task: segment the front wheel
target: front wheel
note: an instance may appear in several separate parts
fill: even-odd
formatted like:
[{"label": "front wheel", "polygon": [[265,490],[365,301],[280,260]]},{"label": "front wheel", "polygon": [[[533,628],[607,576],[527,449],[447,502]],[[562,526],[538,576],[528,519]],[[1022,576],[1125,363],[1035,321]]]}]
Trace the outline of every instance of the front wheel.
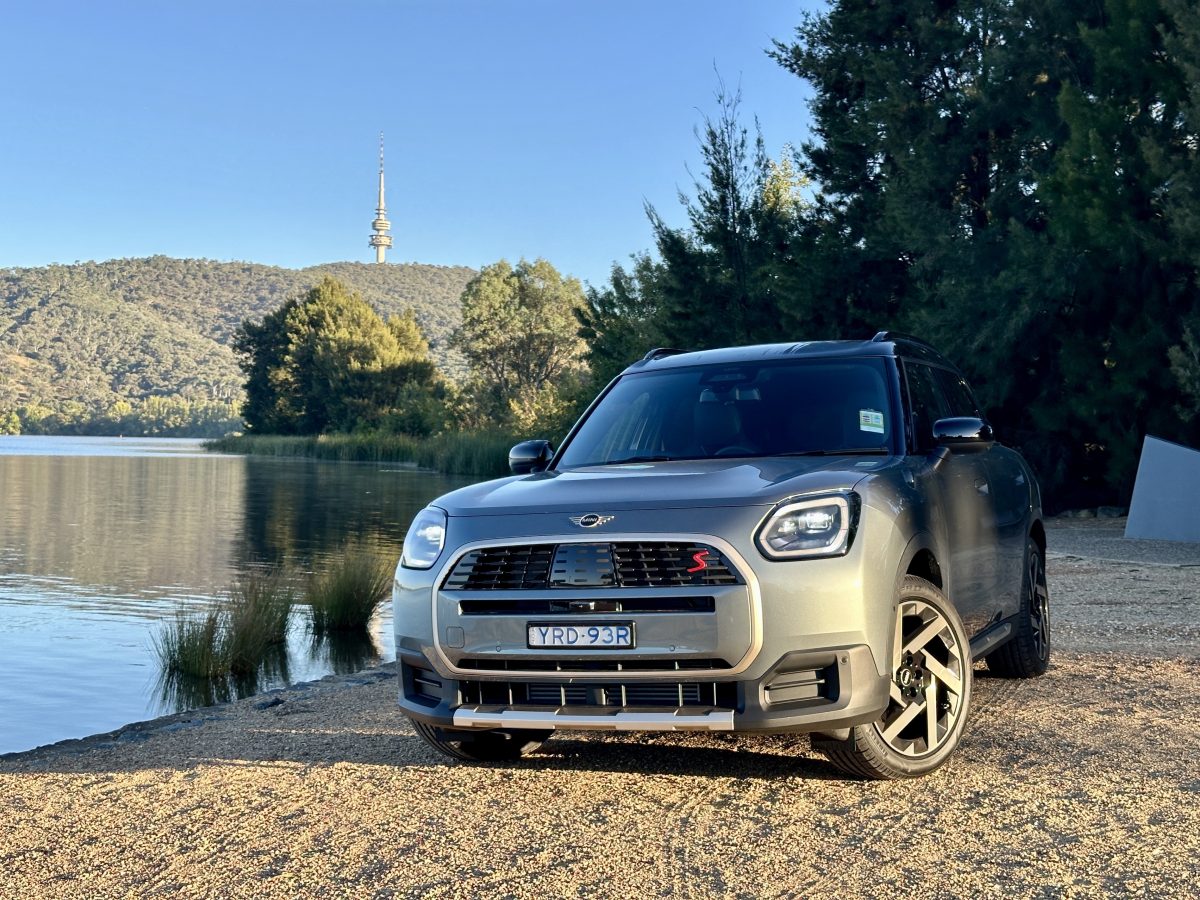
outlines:
[{"label": "front wheel", "polygon": [[873,722],[851,728],[848,740],[813,742],[839,769],[854,776],[877,779],[911,778],[925,775],[942,765],[958,745],[969,709],[972,679],[972,663],[968,638],[957,611],[934,584],[914,576],[905,576],[897,603],[889,703],[881,717]]},{"label": "front wheel", "polygon": [[462,730],[441,728],[410,720],[414,730],[425,742],[438,751],[455,759],[479,762],[493,762],[512,761],[536,750],[553,734],[550,730],[507,729],[503,730]]}]

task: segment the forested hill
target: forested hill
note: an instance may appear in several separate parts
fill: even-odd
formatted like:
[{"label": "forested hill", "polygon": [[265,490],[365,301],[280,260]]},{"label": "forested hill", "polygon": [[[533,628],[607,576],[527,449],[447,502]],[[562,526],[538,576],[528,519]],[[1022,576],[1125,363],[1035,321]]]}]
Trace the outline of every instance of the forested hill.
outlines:
[{"label": "forested hill", "polygon": [[242,379],[231,346],[236,328],[244,318],[258,318],[329,274],[353,288],[386,317],[411,308],[430,341],[436,362],[452,374],[461,368],[461,359],[446,350],[446,340],[460,320],[459,297],[473,269],[424,265],[383,265],[343,262],[296,270],[239,262],[218,262],[157,256],[144,259],[128,259],[20,269],[0,269],[0,410],[32,404],[54,408],[78,404],[101,410],[118,401],[160,396],[231,400],[240,397]]}]

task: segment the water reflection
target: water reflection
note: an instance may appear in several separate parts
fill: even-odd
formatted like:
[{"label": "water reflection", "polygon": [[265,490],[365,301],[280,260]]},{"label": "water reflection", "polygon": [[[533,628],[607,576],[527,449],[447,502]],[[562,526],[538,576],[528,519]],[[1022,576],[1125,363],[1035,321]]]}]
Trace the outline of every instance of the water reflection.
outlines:
[{"label": "water reflection", "polygon": [[361,632],[341,633],[333,632],[325,635],[312,637],[309,647],[310,657],[323,663],[323,667],[336,674],[349,674],[377,664],[382,661],[380,652],[371,634],[365,631]]},{"label": "water reflection", "polygon": [[397,556],[410,517],[438,494],[461,484],[463,480],[408,470],[382,469],[366,464],[336,464],[306,461],[280,461],[268,459],[246,459],[243,475],[241,528],[235,545],[242,565],[261,564],[284,565],[308,572],[350,541],[385,556]]},{"label": "water reflection", "polygon": [[290,683],[289,651],[283,646],[276,646],[269,649],[253,672],[216,677],[202,677],[186,675],[173,671],[160,672],[156,685],[157,696],[163,710],[177,712],[208,706],[254,695],[267,687]]},{"label": "water reflection", "polygon": [[119,439],[0,439],[0,637],[0,753],[110,729],[168,711],[216,702],[291,681],[318,678],[333,671],[346,672],[393,656],[389,607],[371,623],[372,644],[313,645],[306,628],[307,608],[296,606],[285,659],[242,683],[208,688],[159,684],[151,635],[178,611],[192,613],[210,609],[239,575],[279,564],[303,576],[324,567],[348,541],[356,541],[391,559],[398,558],[404,531],[412,515],[435,496],[465,481],[381,466],[204,455],[196,441],[158,441],[140,448]]}]

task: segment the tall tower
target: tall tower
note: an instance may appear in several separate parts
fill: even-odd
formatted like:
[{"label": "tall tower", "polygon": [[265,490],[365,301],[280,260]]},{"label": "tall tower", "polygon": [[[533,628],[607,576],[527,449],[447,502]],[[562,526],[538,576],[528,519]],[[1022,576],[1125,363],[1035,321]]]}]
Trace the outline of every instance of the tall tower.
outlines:
[{"label": "tall tower", "polygon": [[383,135],[381,131],[380,138],[378,200],[376,217],[372,223],[373,233],[369,239],[369,246],[374,247],[376,252],[376,263],[381,264],[385,262],[386,250],[392,246],[393,240],[387,233],[390,229],[390,223],[386,216],[386,211],[384,189],[384,152]]}]

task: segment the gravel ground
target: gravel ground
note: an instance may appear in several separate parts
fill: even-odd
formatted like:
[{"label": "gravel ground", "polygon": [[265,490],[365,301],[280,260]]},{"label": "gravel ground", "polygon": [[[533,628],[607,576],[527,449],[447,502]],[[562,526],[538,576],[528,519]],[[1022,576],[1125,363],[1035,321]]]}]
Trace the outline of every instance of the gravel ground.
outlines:
[{"label": "gravel ground", "polygon": [[[1058,648],[1051,672],[1032,682],[1002,681],[977,668],[975,704],[963,743],[952,762],[926,779],[895,784],[844,781],[798,736],[584,735],[555,738],[527,762],[502,767],[446,763],[418,741],[394,707],[395,678],[387,668],[132,727],[119,732],[0,759],[0,896],[7,898],[128,895],[243,896],[778,896],[811,897],[1196,895],[1200,868],[1200,615],[1200,571],[1141,557],[1138,565],[1061,555],[1050,558],[1050,577]],[[1055,524],[1049,543],[1066,553]]]},{"label": "gravel ground", "polygon": [[1062,519],[1051,519],[1048,523],[1048,556],[1070,556],[1128,563],[1135,565],[1159,565],[1200,567],[1200,543],[1140,540],[1131,540],[1124,537],[1126,519]]}]

